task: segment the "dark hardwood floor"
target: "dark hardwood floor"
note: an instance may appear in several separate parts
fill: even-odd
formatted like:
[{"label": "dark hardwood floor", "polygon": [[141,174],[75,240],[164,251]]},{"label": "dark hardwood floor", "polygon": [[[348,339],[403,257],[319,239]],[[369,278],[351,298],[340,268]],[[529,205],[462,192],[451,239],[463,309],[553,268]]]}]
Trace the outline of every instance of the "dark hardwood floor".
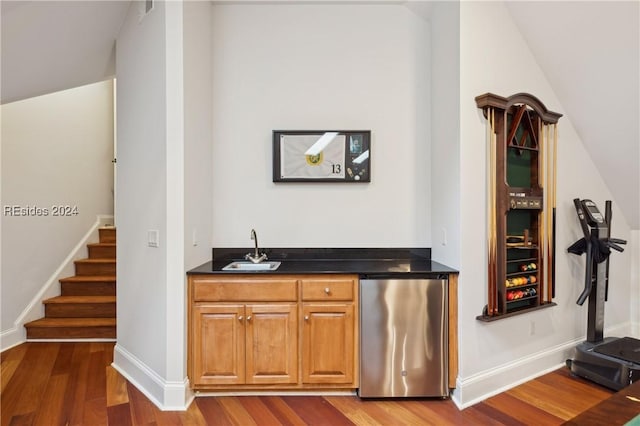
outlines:
[{"label": "dark hardwood floor", "polygon": [[521,385],[461,411],[449,400],[432,399],[363,401],[354,396],[270,396],[200,397],[184,412],[161,411],[111,367],[114,343],[34,343],[24,343],[1,354],[1,396],[0,417],[2,426],[15,425],[245,425],[443,425],[559,425],[611,396],[613,392],[581,379],[570,377],[566,369],[561,369]]}]

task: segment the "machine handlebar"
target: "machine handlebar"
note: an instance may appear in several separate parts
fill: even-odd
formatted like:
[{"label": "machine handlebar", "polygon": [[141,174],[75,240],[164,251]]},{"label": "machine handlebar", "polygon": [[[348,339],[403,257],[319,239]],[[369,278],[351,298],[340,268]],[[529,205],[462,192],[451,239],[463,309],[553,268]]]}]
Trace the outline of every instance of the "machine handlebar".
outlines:
[{"label": "machine handlebar", "polygon": [[610,241],[607,243],[608,247],[609,247],[619,252],[623,252],[624,250],[625,249],[616,244]]},{"label": "machine handlebar", "polygon": [[[591,271],[593,263],[592,246],[589,227],[584,213],[582,204],[580,199],[577,198],[573,200],[582,230],[583,230],[586,247],[585,248],[587,266],[586,264],[587,271]],[[585,282],[583,290],[576,302],[578,305],[582,305],[586,301],[590,294],[592,289],[592,279],[591,274],[585,274]]]},{"label": "machine handlebar", "polygon": [[[619,252],[623,252],[624,248],[619,245],[628,244],[626,240],[615,238],[610,238],[611,210],[611,202],[607,200],[604,222],[594,203],[589,200],[581,200],[577,198],[573,200],[581,227],[584,234],[584,245],[581,245],[582,241],[578,241],[568,250],[575,254],[586,253],[586,271],[584,288],[576,303],[582,305],[591,294],[593,283],[593,272],[594,261],[602,262],[605,256],[607,260],[607,270],[606,274],[608,278],[608,250],[604,253],[600,252],[594,254],[593,249],[602,251],[603,247],[610,248]],[[590,219],[594,228],[601,225],[606,226],[606,234],[600,239],[597,233],[593,234],[590,227]],[[593,210],[590,212],[584,212],[589,206]],[[593,242],[592,241],[592,235],[595,235]],[[591,219],[587,218],[588,214]]]}]

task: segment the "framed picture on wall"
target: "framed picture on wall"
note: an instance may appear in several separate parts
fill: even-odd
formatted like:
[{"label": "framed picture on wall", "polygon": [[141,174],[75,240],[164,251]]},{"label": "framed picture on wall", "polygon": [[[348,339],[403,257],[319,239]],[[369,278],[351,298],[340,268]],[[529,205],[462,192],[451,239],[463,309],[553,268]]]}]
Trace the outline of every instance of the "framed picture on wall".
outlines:
[{"label": "framed picture on wall", "polygon": [[273,182],[370,182],[370,143],[371,133],[368,129],[363,131],[341,130],[299,131],[288,130],[275,130],[273,134]]}]

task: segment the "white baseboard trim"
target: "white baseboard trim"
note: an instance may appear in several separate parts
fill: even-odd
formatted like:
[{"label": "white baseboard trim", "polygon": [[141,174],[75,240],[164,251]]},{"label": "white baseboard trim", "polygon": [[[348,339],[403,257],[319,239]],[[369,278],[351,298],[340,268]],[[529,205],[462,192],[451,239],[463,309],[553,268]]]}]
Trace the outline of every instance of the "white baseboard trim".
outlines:
[{"label": "white baseboard trim", "polygon": [[44,316],[44,308],[41,302],[45,299],[59,295],[60,291],[59,287],[55,287],[59,280],[65,276],[73,275],[73,262],[82,257],[86,257],[87,250],[86,245],[97,233],[97,229],[106,223],[113,222],[113,216],[107,215],[98,215],[96,221],[83,237],[69,253],[18,317],[14,323],[13,327],[7,330],[0,331],[0,351],[3,351],[26,341],[26,330],[23,328],[25,323],[35,320]]},{"label": "white baseboard trim", "polygon": [[120,345],[116,344],[114,351],[114,359],[112,366],[148,398],[160,409],[164,411],[185,411],[189,406],[195,397],[189,386],[187,377],[181,382],[175,381],[173,382],[167,381],[161,377],[144,363]]},{"label": "white baseboard trim", "polygon": [[0,352],[3,352],[26,341],[26,329],[23,327],[17,327],[15,324],[13,328],[0,332]]},{"label": "white baseboard trim", "polygon": [[214,391],[196,391],[195,396],[196,398],[205,397],[239,396],[357,396],[356,390],[315,391],[311,390],[306,391],[300,390],[275,390],[271,391],[267,390],[247,390],[245,391],[222,391],[218,392]]},{"label": "white baseboard trim", "polygon": [[[451,398],[459,409],[463,409],[540,376],[565,366],[566,359],[573,357],[574,348],[586,339],[582,337],[558,345],[519,359],[501,366],[484,371],[465,378],[458,377],[454,391]],[[604,336],[622,337],[628,335],[631,331],[633,325],[629,322],[605,329]]]},{"label": "white baseboard trim", "polygon": [[68,339],[64,339],[26,339],[27,342],[46,342],[75,343],[99,342],[116,342],[116,339],[110,338],[74,338]]}]

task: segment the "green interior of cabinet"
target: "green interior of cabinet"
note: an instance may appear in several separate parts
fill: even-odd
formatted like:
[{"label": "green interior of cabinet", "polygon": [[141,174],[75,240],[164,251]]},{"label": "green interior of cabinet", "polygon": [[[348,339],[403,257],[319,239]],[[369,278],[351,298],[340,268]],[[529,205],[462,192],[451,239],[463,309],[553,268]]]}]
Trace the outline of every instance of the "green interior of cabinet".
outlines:
[{"label": "green interior of cabinet", "polygon": [[[521,187],[528,188],[532,187],[532,177],[537,171],[537,157],[538,153],[537,148],[537,143],[532,139],[531,130],[528,131],[524,120],[521,121],[516,130],[513,141],[507,141],[506,174],[507,184],[512,187]],[[508,128],[510,128],[513,117],[509,115],[508,120]],[[527,121],[529,119],[527,112]]]},{"label": "green interior of cabinet", "polygon": [[510,210],[507,214],[507,235],[515,235],[522,236],[525,229],[529,229],[530,236],[533,230],[534,232],[533,225],[532,211],[533,212],[537,213],[537,211],[527,210]]},{"label": "green interior of cabinet", "polygon": [[534,166],[533,161],[534,152],[527,150],[520,150],[513,148],[509,148],[507,151],[507,163],[506,172],[507,184],[512,187],[520,187],[529,188],[532,186],[531,171]]}]

